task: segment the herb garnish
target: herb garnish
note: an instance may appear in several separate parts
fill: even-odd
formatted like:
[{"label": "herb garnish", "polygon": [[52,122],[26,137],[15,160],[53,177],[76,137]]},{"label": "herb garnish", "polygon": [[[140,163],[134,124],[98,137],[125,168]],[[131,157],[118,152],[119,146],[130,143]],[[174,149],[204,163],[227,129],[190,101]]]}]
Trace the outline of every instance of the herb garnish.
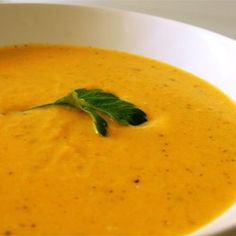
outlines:
[{"label": "herb garnish", "polygon": [[26,110],[36,109],[50,106],[55,105],[62,105],[72,107],[83,111],[87,113],[92,119],[95,128],[95,132],[103,136],[106,136],[108,123],[101,115],[103,113],[111,117],[115,121],[123,125],[132,125],[134,126],[139,125],[147,121],[146,114],[142,110],[138,108],[133,104],[126,101],[122,100],[114,94],[106,92],[100,89],[89,89],[77,89],[71,92],[65,96],[55,101],[55,102],[38,106]]}]

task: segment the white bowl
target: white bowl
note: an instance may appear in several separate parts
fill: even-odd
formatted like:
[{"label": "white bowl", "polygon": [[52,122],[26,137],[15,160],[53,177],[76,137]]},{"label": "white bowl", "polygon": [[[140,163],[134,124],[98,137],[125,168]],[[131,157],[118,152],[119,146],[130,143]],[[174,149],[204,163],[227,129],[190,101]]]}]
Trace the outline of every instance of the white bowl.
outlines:
[{"label": "white bowl", "polygon": [[[32,42],[41,43],[73,44],[86,45],[121,50],[142,55],[164,61],[193,73],[206,80],[218,87],[234,100],[236,100],[236,41],[230,39],[226,37],[196,27],[166,19],[137,13],[101,8],[97,8],[74,5],[34,4],[0,4],[0,45],[6,45]],[[227,235],[236,235],[236,230],[233,234],[233,227],[236,226],[236,204],[224,214],[214,221],[191,235],[208,235],[212,234]]]}]

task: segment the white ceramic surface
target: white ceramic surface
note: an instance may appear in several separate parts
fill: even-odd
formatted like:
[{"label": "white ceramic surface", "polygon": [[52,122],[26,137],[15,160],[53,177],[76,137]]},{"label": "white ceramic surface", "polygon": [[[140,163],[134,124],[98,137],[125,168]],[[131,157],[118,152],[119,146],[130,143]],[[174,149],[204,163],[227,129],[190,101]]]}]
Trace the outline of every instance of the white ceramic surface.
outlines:
[{"label": "white ceramic surface", "polygon": [[[169,20],[137,13],[114,10],[68,5],[28,4],[0,4],[0,45],[4,45],[33,42],[46,43],[54,43],[88,45],[125,51],[142,55],[163,61],[184,69],[203,78],[218,87],[236,101],[236,41],[199,28]],[[230,209],[223,215],[211,223],[192,235],[208,235],[216,233],[223,235],[222,230],[229,229],[236,225],[236,206]],[[229,235],[236,235],[235,232]]]},{"label": "white ceramic surface", "polygon": [[29,3],[43,3],[41,2],[48,3],[69,3],[77,3],[85,5],[94,6],[100,6],[109,7],[133,11],[140,12],[172,19],[198,26],[230,37],[236,39],[236,13],[236,0],[0,0],[0,1],[14,3],[24,2]]}]

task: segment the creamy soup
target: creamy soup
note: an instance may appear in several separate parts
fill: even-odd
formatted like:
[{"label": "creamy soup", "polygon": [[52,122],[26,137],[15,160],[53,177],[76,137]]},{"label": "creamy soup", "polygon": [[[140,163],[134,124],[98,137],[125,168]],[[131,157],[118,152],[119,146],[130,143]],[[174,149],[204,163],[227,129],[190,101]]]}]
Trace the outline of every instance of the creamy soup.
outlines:
[{"label": "creamy soup", "polygon": [[[181,70],[160,62],[124,53],[98,49],[63,46],[54,46],[26,45],[0,49],[0,223],[0,235],[184,235],[192,232],[217,217],[236,201],[236,105],[214,87],[196,77]],[[94,133],[91,120],[88,115],[71,108],[57,106],[23,112],[24,109],[53,101],[78,88],[99,88],[113,93],[125,100],[132,102],[147,113],[148,121],[140,126],[123,126],[109,120],[108,137],[103,137]]]}]

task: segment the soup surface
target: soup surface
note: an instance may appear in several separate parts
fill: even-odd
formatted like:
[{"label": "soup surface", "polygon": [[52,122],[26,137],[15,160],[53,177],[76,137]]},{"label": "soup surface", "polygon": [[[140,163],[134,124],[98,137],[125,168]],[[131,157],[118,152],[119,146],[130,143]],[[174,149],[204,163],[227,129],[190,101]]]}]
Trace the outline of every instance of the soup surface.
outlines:
[{"label": "soup surface", "polygon": [[[0,49],[0,215],[0,235],[184,235],[209,222],[233,204],[236,198],[236,108],[234,103],[212,86],[190,74],[160,62],[128,54],[98,49],[61,46],[25,46]],[[56,100],[76,88],[99,88],[113,93],[126,100],[135,104],[148,114],[148,122],[136,127],[119,125],[109,120],[109,134],[106,138],[95,134],[90,118],[84,113],[66,107],[52,107],[25,112],[21,112],[26,108]]]}]

